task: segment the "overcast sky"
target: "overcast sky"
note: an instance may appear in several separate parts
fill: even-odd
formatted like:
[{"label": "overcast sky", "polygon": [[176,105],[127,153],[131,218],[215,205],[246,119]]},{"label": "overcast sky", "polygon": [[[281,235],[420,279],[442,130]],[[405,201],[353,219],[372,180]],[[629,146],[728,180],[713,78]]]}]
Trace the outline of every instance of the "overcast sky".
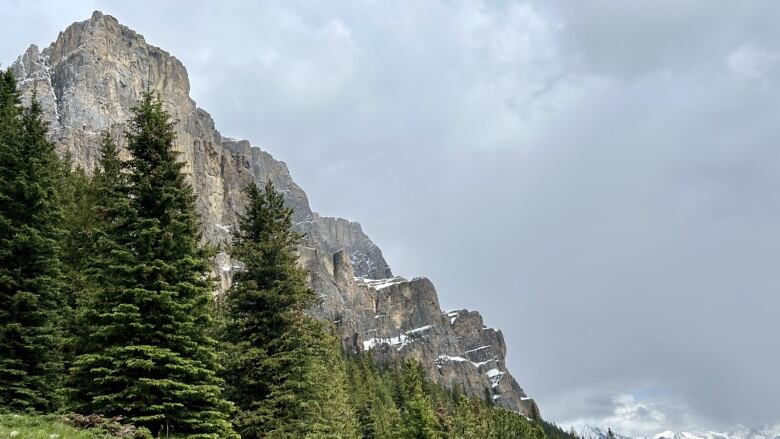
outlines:
[{"label": "overcast sky", "polygon": [[154,0],[137,2],[0,0],[0,62],[7,67],[31,42],[45,48],[69,23],[88,19],[94,8],[110,14],[182,60],[189,70],[194,100],[212,114],[223,135],[246,138],[285,161],[319,213],[355,219],[382,249],[395,273],[409,277],[424,275],[435,281],[443,307],[480,309],[488,325],[502,328],[508,345],[510,369],[547,418],[565,424],[590,422],[628,433],[647,434],[670,428],[697,430],[780,422],[780,14],[780,2],[663,0],[649,1],[452,1],[202,2]]}]

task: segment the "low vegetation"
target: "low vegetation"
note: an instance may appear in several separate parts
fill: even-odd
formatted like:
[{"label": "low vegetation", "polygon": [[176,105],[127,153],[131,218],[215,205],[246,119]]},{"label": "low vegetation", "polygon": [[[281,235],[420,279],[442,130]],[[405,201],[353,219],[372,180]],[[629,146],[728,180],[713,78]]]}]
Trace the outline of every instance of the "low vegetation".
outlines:
[{"label": "low vegetation", "polygon": [[146,430],[137,428],[133,426],[120,423],[121,419],[108,419],[98,416],[91,416],[69,415],[65,416],[53,415],[0,414],[0,438],[33,439],[142,439],[151,438],[151,434]]}]

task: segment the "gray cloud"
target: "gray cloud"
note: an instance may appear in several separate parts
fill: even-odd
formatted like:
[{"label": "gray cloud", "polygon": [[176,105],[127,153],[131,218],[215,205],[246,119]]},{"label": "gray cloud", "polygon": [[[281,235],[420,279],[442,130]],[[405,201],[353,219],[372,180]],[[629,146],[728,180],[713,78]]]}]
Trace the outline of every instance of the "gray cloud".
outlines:
[{"label": "gray cloud", "polygon": [[0,41],[0,58],[7,66],[31,41],[45,46],[71,21],[86,19],[94,7],[109,13],[182,59],[190,71],[193,95],[226,135],[248,138],[287,162],[319,212],[359,220],[399,274],[431,276],[445,306],[480,309],[490,325],[502,328],[508,341],[511,368],[550,420],[613,423],[623,429],[646,433],[654,428],[714,428],[779,421],[780,381],[776,377],[780,346],[778,254],[780,250],[780,149],[776,148],[780,115],[780,31],[775,22],[780,6],[754,1],[713,5],[702,1],[620,2],[281,2],[273,4],[227,1],[193,7],[181,2],[84,2],[66,7],[52,1],[34,5],[13,0],[0,10],[10,36]]}]

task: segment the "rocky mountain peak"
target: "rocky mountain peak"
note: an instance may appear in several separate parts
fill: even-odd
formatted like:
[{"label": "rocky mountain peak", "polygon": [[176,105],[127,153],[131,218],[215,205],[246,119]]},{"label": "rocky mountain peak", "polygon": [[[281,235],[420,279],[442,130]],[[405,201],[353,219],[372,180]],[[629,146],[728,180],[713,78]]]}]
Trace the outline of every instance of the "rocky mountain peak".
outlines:
[{"label": "rocky mountain peak", "polygon": [[[246,202],[242,189],[252,181],[261,185],[270,180],[284,195],[286,204],[292,208],[295,228],[307,236],[300,248],[301,262],[310,272],[309,280],[321,300],[311,313],[321,319],[333,322],[346,348],[370,351],[379,362],[408,358],[418,359],[433,380],[447,386],[461,385],[468,394],[481,397],[488,393],[497,404],[530,415],[535,405],[510,374],[505,363],[506,347],[501,331],[485,327],[479,312],[460,310],[442,313],[434,285],[427,278],[406,279],[394,276],[381,251],[363,231],[360,224],[345,219],[322,216],[311,210],[306,193],[293,181],[286,164],[246,141],[221,136],[212,117],[189,97],[190,83],[185,66],[168,52],[147,43],[141,35],[119,23],[114,17],[95,11],[89,20],[72,24],[42,51],[33,44],[12,66],[25,100],[29,100],[35,91],[50,125],[50,137],[61,154],[69,153],[76,165],[91,171],[96,165],[100,135],[108,130],[122,148],[122,130],[132,107],[145,89],[157,91],[176,123],[176,147],[197,197],[197,208],[201,217],[204,240],[215,245],[227,241]],[[242,265],[223,253],[216,256],[214,270],[221,278],[220,289],[229,287],[233,271]]]}]

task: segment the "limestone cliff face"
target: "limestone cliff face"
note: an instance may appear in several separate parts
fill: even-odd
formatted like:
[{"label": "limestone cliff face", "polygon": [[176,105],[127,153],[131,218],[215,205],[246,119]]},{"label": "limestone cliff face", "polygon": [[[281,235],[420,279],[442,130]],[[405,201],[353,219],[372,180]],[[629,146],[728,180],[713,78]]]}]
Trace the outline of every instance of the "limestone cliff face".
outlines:
[{"label": "limestone cliff face", "polygon": [[312,311],[317,317],[334,322],[345,346],[355,350],[370,351],[379,362],[405,358],[415,358],[422,364],[432,379],[448,387],[460,385],[471,395],[481,397],[488,395],[497,404],[530,415],[535,404],[525,393],[507,369],[505,362],[506,346],[501,331],[484,326],[481,315],[477,311],[457,310],[442,312],[434,285],[426,278],[405,279],[401,277],[374,279],[355,277],[349,255],[344,249],[332,255],[307,246],[301,250],[302,261],[311,274],[313,286],[320,295],[320,305]]},{"label": "limestone cliff face", "polygon": [[[142,36],[124,26],[114,18],[96,11],[89,20],[71,25],[43,50],[33,45],[11,66],[27,101],[35,91],[50,124],[50,134],[60,153],[69,153],[76,163],[92,171],[98,158],[99,135],[108,129],[122,147],[124,124],[141,92],[149,88],[158,92],[176,123],[176,146],[197,196],[197,210],[202,217],[204,240],[216,244],[227,241],[245,202],[242,190],[251,180],[263,184],[270,179],[284,195],[286,203],[293,208],[295,228],[307,235],[301,250],[301,263],[309,269],[311,283],[319,295],[320,304],[310,312],[321,319],[333,321],[347,348],[372,351],[379,361],[410,357],[419,359],[434,380],[449,386],[460,384],[472,395],[481,396],[487,391],[497,404],[529,414],[533,404],[506,369],[504,361],[506,348],[500,331],[484,327],[479,313],[462,310],[442,314],[436,291],[429,280],[394,277],[379,248],[365,235],[358,223],[339,218],[323,217],[311,210],[306,193],[294,182],[285,163],[245,141],[221,136],[212,118],[191,99],[187,71],[178,59],[146,42]],[[233,272],[242,265],[223,253],[215,259],[215,271],[221,275],[221,291],[229,286]]]},{"label": "limestone cliff face", "polygon": [[243,204],[242,188],[253,179],[260,182],[272,180],[294,210],[297,227],[328,249],[351,248],[360,274],[377,277],[389,274],[389,269],[379,249],[362,232],[359,225],[342,219],[322,218],[311,211],[306,194],[292,179],[285,163],[275,160],[270,154],[252,146],[246,141],[223,137],[215,127],[214,120],[189,97],[190,85],[186,69],[180,61],[161,49],[148,44],[142,36],[122,25],[113,17],[96,12],[89,20],[71,25],[47,48],[41,51],[33,44],[12,66],[24,96],[29,99],[34,90],[45,109],[45,115],[50,124],[51,135],[61,153],[69,153],[77,163],[91,171],[98,159],[98,138],[104,130],[109,130],[121,146],[123,125],[142,91],[149,89],[159,92],[176,125],[178,151],[198,197],[198,209],[203,219],[204,237],[213,243],[229,239],[230,228]]}]

